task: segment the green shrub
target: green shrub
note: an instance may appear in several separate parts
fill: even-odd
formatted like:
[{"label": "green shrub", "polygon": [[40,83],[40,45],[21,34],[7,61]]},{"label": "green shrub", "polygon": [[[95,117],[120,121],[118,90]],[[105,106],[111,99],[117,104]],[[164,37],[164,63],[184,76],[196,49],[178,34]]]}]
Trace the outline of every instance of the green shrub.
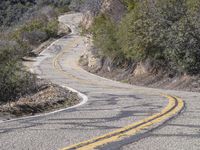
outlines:
[{"label": "green shrub", "polygon": [[39,18],[35,18],[30,21],[28,21],[24,24],[19,27],[13,32],[11,37],[19,43],[21,43],[21,45],[36,46],[49,39],[49,38],[53,38],[57,36],[58,30],[58,24],[57,18],[53,19],[55,18],[49,20],[46,16],[40,16]]},{"label": "green shrub", "polygon": [[95,44],[97,48],[101,49],[103,51],[103,55],[107,55],[111,57],[114,57],[119,56],[120,51],[118,45],[116,37],[116,31],[117,29],[115,25],[110,19],[103,15],[100,15],[95,18],[93,25],[91,29],[92,34],[93,32],[94,44]]},{"label": "green shrub", "polygon": [[134,9],[136,5],[138,0],[122,0],[122,1],[127,7],[129,11],[133,10]]},{"label": "green shrub", "polygon": [[44,26],[44,30],[47,34],[48,38],[52,37],[56,37],[58,32],[58,27],[59,21],[58,23],[57,19],[52,19],[54,20],[49,21],[46,26],[45,28]]},{"label": "green shrub", "polygon": [[18,0],[12,1],[14,0],[7,1],[9,0],[1,0],[0,3],[0,26],[9,26],[13,25],[20,20],[20,19],[24,13],[28,11],[28,10],[34,6],[35,2],[35,0],[25,0],[27,1]]},{"label": "green shrub", "polygon": [[4,102],[11,101],[15,100],[21,96],[28,93],[33,90],[36,90],[35,78],[34,75],[29,74],[31,73],[26,72],[19,60],[20,60],[22,54],[18,53],[18,47],[14,46],[5,46],[1,47],[0,48],[0,94],[0,102]]},{"label": "green shrub", "polygon": [[170,1],[162,0],[142,0],[134,1],[124,0],[129,10],[119,25],[114,24],[107,16],[98,16],[95,20],[93,27],[94,43],[97,47],[101,49],[104,54],[110,57],[119,57],[127,60],[136,61],[142,61],[148,59],[157,63],[162,62],[161,64],[165,63],[165,66],[170,65],[167,67],[175,68],[179,72],[187,73],[192,75],[200,73],[200,43],[199,45],[200,37],[200,2],[197,0],[192,1],[190,0],[168,0]]},{"label": "green shrub", "polygon": [[[182,0],[178,1],[174,0],[169,1],[161,0],[159,1],[157,0],[153,13],[151,12],[148,17],[154,19],[156,24],[157,22],[162,30],[157,31],[160,32],[165,30],[164,35],[165,38],[159,42],[164,46],[165,58],[179,70],[179,71],[193,75],[200,73],[200,46],[199,42],[200,36],[200,32],[199,28],[200,26],[199,11],[200,7],[199,3],[193,3],[189,0]],[[156,18],[155,16],[160,16]]]},{"label": "green shrub", "polygon": [[125,55],[125,57],[129,59],[140,60],[144,57],[145,57],[144,55],[147,45],[144,38],[146,38],[144,26],[144,22],[142,14],[138,11],[140,10],[135,8],[134,10],[133,10],[124,17],[121,23],[118,28],[119,28],[119,30],[117,34],[118,38],[118,42],[121,48]]},{"label": "green shrub", "polygon": [[26,19],[30,17],[44,7],[49,6],[50,6],[55,10],[60,13],[68,12],[69,10],[69,6],[72,0],[1,0],[0,3],[0,27],[3,26],[13,26],[18,23],[21,22],[23,17],[26,16]]},{"label": "green shrub", "polygon": [[161,43],[164,39],[165,30],[163,30],[162,26],[153,19],[148,16],[148,8],[146,4],[147,3],[138,3],[133,10],[130,11],[122,20],[118,28],[118,41],[120,46],[124,53],[127,58],[136,61],[141,61],[148,58],[155,60],[163,60],[164,54],[163,55],[164,49]]}]

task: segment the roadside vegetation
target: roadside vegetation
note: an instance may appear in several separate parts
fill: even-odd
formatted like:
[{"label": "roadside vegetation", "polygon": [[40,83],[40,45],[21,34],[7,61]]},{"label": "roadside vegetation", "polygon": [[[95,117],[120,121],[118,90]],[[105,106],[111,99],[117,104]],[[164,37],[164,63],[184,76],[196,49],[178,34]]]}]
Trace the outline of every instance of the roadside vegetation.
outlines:
[{"label": "roadside vegetation", "polygon": [[137,63],[148,59],[158,68],[165,68],[180,74],[196,75],[200,74],[200,16],[200,2],[197,0],[168,0],[170,1],[162,0],[125,0],[123,1],[127,8],[127,13],[122,19],[120,23],[113,22],[106,14],[100,14],[96,17],[92,26],[89,31],[93,34],[95,46],[100,50],[101,55],[112,58],[121,63],[127,62]]},{"label": "roadside vegetation", "polygon": [[3,103],[14,101],[25,95],[36,92],[38,88],[36,82],[36,77],[32,74],[26,71],[26,70],[22,64],[22,58],[29,55],[32,50],[38,46],[43,42],[51,38],[54,38],[58,36],[58,23],[57,18],[59,14],[69,11],[70,0],[11,0],[9,1],[5,0],[0,1],[0,90],[0,104]]},{"label": "roadside vegetation", "polygon": [[25,17],[25,16],[29,17],[33,15],[39,10],[41,10],[41,8],[48,6],[52,8],[59,13],[63,13],[64,12],[69,11],[69,6],[71,2],[71,0],[8,0],[1,0],[0,5],[0,26],[4,26],[5,27],[9,26],[14,25],[18,22],[23,22],[24,19],[28,19],[23,17]]},{"label": "roadside vegetation", "polygon": [[25,70],[22,66],[20,59],[21,56],[23,56],[23,52],[19,51],[19,46],[15,44],[11,46],[12,45],[7,46],[8,43],[4,43],[7,45],[1,45],[0,48],[0,95],[0,100],[1,102],[5,102],[15,100],[21,96],[25,94],[27,94],[36,90],[35,83],[35,76],[26,71]]}]

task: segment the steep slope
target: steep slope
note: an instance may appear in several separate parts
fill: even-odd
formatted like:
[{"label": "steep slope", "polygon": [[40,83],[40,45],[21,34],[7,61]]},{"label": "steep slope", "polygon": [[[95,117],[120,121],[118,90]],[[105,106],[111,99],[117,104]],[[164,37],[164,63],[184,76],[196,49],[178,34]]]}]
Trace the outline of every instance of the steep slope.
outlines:
[{"label": "steep slope", "polygon": [[85,29],[89,29],[91,26],[93,22],[93,19],[100,14],[105,14],[109,16],[114,22],[118,22],[120,21],[122,17],[125,13],[127,9],[123,3],[119,0],[97,0],[89,1],[91,0],[86,0],[86,1],[83,5],[82,11],[84,15],[82,21],[82,25]]},{"label": "steep slope", "polygon": [[[123,3],[120,1],[106,0],[102,0],[100,4],[94,3],[89,7],[86,8],[82,25],[92,37],[92,39],[88,39],[90,45],[92,45],[92,49],[85,54],[80,61],[85,68],[89,71],[110,78],[124,82],[145,86],[185,90],[200,91],[199,66],[200,60],[198,38],[199,40],[199,28],[200,26],[198,16],[199,11],[197,11],[200,7],[199,3],[190,3],[190,0],[183,2],[170,2],[153,0],[152,2],[143,3],[143,1],[124,1]],[[93,9],[95,5],[99,9]]]}]

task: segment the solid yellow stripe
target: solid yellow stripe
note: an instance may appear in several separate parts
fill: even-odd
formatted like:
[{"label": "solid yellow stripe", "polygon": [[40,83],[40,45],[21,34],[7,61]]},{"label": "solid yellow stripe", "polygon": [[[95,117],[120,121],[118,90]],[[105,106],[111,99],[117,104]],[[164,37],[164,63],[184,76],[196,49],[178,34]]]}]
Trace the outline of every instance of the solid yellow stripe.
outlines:
[{"label": "solid yellow stripe", "polygon": [[[80,150],[91,150],[95,148],[112,142],[119,141],[125,138],[125,137],[129,137],[134,135],[140,131],[154,124],[159,123],[166,120],[176,114],[181,111],[184,106],[184,103],[182,99],[178,98],[179,97],[173,98],[173,97],[168,95],[167,97],[169,101],[168,105],[159,113],[142,120],[133,124],[120,129],[113,132],[111,132],[102,136],[97,137],[90,140],[79,143],[62,149],[63,150],[77,149]],[[173,109],[172,109],[175,105],[176,100],[178,101],[178,105]],[[138,127],[134,128],[135,126],[139,125]],[[153,118],[157,118],[153,120],[152,120]],[[140,125],[143,122],[144,124]],[[169,112],[167,111],[172,110]],[[167,112],[169,113],[166,113]],[[158,117],[159,116],[161,117]],[[149,121],[151,122],[148,122]]]},{"label": "solid yellow stripe", "polygon": [[[159,113],[142,120],[133,124],[127,126],[118,130],[111,132],[102,136],[97,137],[90,140],[79,143],[62,149],[63,150],[77,149],[82,150],[90,150],[102,145],[117,141],[118,141],[126,137],[132,136],[134,135],[143,129],[147,128],[152,125],[166,120],[174,115],[180,111],[181,111],[184,106],[184,101],[179,98],[176,97],[177,101],[178,99],[178,103],[177,107],[172,110],[173,111],[168,112],[175,104],[175,98],[174,98],[171,96],[164,96],[167,97],[169,100],[169,102],[167,106]],[[58,63],[58,59],[63,55],[63,52],[61,52],[54,58],[53,63],[53,67],[61,73],[66,76],[73,79],[78,79],[80,83],[81,82],[86,83],[90,83],[90,81],[87,81],[81,80],[77,78],[72,75],[68,74],[61,69]],[[138,125],[141,125],[136,128],[132,129],[130,129]],[[159,116],[163,114],[165,114],[164,116],[158,117]],[[152,120],[151,122],[147,122],[150,120]],[[153,120],[152,121],[153,118],[157,118]],[[127,130],[129,131],[125,132],[123,132]],[[169,112],[166,114],[164,113]],[[71,47],[71,42],[70,45]],[[146,124],[141,124],[144,123]]]}]

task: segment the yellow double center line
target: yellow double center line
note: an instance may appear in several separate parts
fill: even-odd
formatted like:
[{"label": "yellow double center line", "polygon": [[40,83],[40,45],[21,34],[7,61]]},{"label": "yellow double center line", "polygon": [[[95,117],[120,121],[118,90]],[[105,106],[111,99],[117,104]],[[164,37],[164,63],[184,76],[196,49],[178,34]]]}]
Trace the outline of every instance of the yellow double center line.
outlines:
[{"label": "yellow double center line", "polygon": [[156,124],[161,123],[169,119],[182,110],[184,106],[184,104],[183,100],[177,97],[173,97],[168,95],[169,96],[164,96],[167,97],[169,99],[169,103],[168,104],[161,112],[135,123],[122,128],[113,132],[111,132],[102,136],[97,137],[90,140],[86,141],[67,147],[66,147],[61,150],[75,150],[73,149],[82,150],[91,150],[103,145],[118,141],[122,140],[128,137],[133,136],[140,132],[140,131],[145,129],[151,126]]},{"label": "yellow double center line", "polygon": [[[89,140],[63,148],[62,150],[75,150],[73,149],[82,150],[91,150],[96,148],[110,143],[119,141],[129,137],[133,136],[137,134],[141,131],[152,126],[163,122],[171,118],[181,111],[183,109],[184,105],[184,104],[183,100],[177,97],[174,97],[169,95],[165,95],[166,98],[168,98],[169,102],[168,104],[161,112],[149,117],[137,122],[114,131],[109,133]],[[67,73],[61,69],[58,63],[58,59],[64,54],[61,52],[55,57],[53,61],[53,68],[59,71],[63,74],[64,74],[69,78],[76,79],[80,81],[78,82],[89,83],[91,82],[89,81],[83,81]]]}]

